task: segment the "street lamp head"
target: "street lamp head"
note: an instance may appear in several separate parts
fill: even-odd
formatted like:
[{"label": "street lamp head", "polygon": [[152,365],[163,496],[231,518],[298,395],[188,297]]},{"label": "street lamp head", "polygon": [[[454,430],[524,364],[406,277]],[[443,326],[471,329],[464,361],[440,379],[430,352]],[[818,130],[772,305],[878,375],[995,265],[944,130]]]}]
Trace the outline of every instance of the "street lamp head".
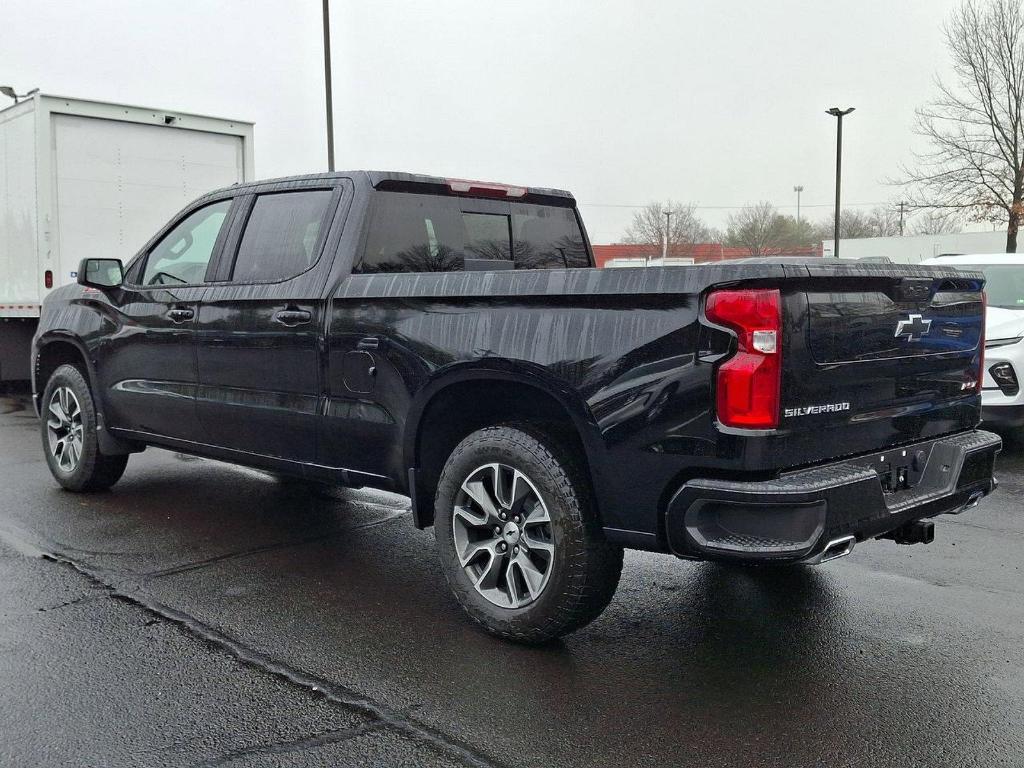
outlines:
[{"label": "street lamp head", "polygon": [[23,94],[17,94],[16,90],[11,86],[3,85],[5,86],[0,86],[0,94],[10,97],[14,100],[15,104],[19,103],[19,100],[32,96],[38,92],[38,88],[33,89]]},{"label": "street lamp head", "polygon": [[793,191],[798,193],[803,191],[805,186],[801,185],[796,185],[793,187]]},{"label": "street lamp head", "polygon": [[832,256],[839,259],[840,239],[841,195],[841,170],[842,148],[842,117],[854,111],[853,106],[844,110],[837,107],[831,107],[826,113],[837,118],[836,165],[836,190],[835,199],[833,237],[834,243]]}]

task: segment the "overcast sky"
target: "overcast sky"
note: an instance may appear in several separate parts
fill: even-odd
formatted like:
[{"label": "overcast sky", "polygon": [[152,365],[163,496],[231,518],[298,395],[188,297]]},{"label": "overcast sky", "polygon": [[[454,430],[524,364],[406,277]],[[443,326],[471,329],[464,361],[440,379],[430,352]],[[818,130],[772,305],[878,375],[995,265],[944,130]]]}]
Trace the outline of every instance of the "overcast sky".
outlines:
[{"label": "overcast sky", "polygon": [[[857,107],[844,123],[844,201],[866,206],[898,197],[884,182],[913,148],[913,108],[933,94],[932,77],[948,67],[940,26],[954,0],[905,0],[706,2],[432,0],[414,3],[332,0],[337,167],[400,170],[566,188],[575,193],[594,243],[618,241],[636,205],[669,197],[707,207],[700,214],[712,225],[723,226],[730,208],[762,200],[795,210],[794,184],[803,184],[804,214],[819,220],[830,213],[834,182],[835,120],[823,113],[831,105]],[[263,178],[326,168],[320,1],[92,0],[88,2],[0,0],[0,82],[28,90],[254,120],[256,172]]]}]

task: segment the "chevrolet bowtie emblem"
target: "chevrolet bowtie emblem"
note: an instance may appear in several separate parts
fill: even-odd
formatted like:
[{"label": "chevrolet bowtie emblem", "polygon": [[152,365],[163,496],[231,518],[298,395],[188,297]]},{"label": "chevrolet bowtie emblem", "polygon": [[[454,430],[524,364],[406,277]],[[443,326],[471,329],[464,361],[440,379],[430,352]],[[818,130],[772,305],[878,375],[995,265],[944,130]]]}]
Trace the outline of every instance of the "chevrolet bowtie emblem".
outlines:
[{"label": "chevrolet bowtie emblem", "polygon": [[923,319],[921,314],[909,314],[907,319],[899,321],[896,327],[895,338],[906,338],[910,341],[918,341],[924,336],[929,334],[932,320],[928,319]]}]

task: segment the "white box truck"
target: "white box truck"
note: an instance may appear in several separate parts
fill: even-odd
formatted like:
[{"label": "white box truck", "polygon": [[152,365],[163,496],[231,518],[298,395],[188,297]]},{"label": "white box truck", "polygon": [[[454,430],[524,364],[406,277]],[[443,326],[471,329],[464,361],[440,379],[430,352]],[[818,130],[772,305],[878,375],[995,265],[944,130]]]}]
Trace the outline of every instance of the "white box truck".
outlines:
[{"label": "white box truck", "polygon": [[38,94],[0,111],[0,382],[29,378],[30,341],[38,321],[41,303],[50,290],[74,280],[80,259],[91,257],[129,258],[179,209],[208,190],[253,179],[253,124],[248,121]]}]

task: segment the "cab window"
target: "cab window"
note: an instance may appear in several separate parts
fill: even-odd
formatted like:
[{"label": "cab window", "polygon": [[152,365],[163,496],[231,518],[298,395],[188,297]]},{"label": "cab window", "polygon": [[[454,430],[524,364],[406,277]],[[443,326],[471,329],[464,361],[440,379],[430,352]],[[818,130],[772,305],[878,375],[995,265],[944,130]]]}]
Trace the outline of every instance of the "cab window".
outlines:
[{"label": "cab window", "polygon": [[200,284],[204,282],[208,266],[217,240],[231,206],[232,200],[224,200],[204,207],[190,214],[176,226],[151,250],[146,263],[142,281],[144,286]]},{"label": "cab window", "polygon": [[463,209],[474,204],[453,197],[388,191],[376,193],[370,229],[365,250],[354,271],[363,273],[384,272],[441,272],[470,270],[583,268],[591,266],[590,257],[573,207],[519,203],[510,203],[503,212],[482,212]]},{"label": "cab window", "polygon": [[305,190],[301,191],[263,194],[257,197],[240,242],[231,278],[232,282],[249,283],[286,280],[305,272],[318,260],[317,247],[324,229],[333,194],[332,190]]}]

